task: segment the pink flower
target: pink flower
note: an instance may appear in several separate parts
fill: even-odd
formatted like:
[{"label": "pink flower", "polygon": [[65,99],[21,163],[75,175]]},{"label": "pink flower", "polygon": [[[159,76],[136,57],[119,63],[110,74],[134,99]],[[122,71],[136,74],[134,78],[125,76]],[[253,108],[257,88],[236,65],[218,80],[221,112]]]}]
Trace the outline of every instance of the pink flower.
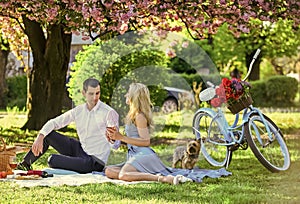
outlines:
[{"label": "pink flower", "polygon": [[125,23],[123,23],[120,28],[119,32],[121,35],[125,33],[128,29],[128,25]]},{"label": "pink flower", "polygon": [[189,44],[188,41],[186,41],[182,43],[182,47],[185,48],[187,48]]},{"label": "pink flower", "polygon": [[105,7],[109,8],[114,4],[114,0],[101,0],[101,2]]},{"label": "pink flower", "polygon": [[169,45],[171,47],[173,47],[177,45],[177,42],[176,41],[172,41]]},{"label": "pink flower", "polygon": [[219,96],[225,96],[225,90],[223,86],[218,86],[220,87],[216,88],[216,94]]},{"label": "pink flower", "polygon": [[176,56],[175,50],[171,48],[167,48],[166,53],[167,56],[171,58],[177,57]]},{"label": "pink flower", "polygon": [[220,99],[221,98],[213,98],[211,101],[211,105],[214,107],[220,107],[222,103]]}]

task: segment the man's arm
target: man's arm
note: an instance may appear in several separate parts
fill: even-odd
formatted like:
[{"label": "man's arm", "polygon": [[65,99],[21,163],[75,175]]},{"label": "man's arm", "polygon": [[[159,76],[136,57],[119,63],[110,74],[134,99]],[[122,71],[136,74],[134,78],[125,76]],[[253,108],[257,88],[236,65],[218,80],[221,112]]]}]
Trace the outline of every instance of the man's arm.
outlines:
[{"label": "man's arm", "polygon": [[55,118],[51,119],[47,122],[45,124],[42,128],[39,133],[45,136],[47,136],[51,131],[60,129],[68,125],[75,120],[75,109],[72,109]]},{"label": "man's arm", "polygon": [[43,150],[43,141],[46,135],[48,135],[51,131],[59,129],[71,123],[74,119],[74,113],[73,109],[55,118],[50,120],[43,126],[34,142],[32,146],[32,151],[35,156],[38,156]]},{"label": "man's arm", "polygon": [[110,110],[112,111],[109,111],[106,119],[106,126],[109,127],[117,127],[115,128],[119,129],[119,117],[118,113],[114,110]]}]

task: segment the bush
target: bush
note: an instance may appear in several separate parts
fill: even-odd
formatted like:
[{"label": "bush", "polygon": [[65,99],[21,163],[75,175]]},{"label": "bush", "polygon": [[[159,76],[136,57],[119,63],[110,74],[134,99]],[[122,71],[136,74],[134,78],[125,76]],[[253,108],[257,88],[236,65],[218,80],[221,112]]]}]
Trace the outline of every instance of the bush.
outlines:
[{"label": "bush", "polygon": [[291,77],[283,76],[276,76],[269,78],[266,83],[266,95],[271,104],[276,104],[280,107],[285,107],[293,105],[293,102],[296,96],[298,89],[298,83],[296,79]]},{"label": "bush", "polygon": [[13,107],[17,107],[20,109],[25,109],[26,105],[27,97],[27,79],[26,75],[22,75],[24,76],[16,76],[7,78],[7,80],[8,90],[6,98],[6,106],[11,108]]},{"label": "bush", "polygon": [[298,91],[298,83],[296,79],[290,77],[284,76],[272,76],[274,77],[270,77],[267,81],[261,81],[263,80],[251,82],[252,87],[250,91],[253,99],[254,103],[255,106],[264,107],[286,107],[293,106],[293,102],[295,98]]},{"label": "bush", "polygon": [[265,81],[259,80],[257,81],[255,81],[251,82],[251,87],[250,91],[253,101],[253,105],[255,106],[264,107],[272,105],[269,103],[268,102],[266,95],[266,85]]}]

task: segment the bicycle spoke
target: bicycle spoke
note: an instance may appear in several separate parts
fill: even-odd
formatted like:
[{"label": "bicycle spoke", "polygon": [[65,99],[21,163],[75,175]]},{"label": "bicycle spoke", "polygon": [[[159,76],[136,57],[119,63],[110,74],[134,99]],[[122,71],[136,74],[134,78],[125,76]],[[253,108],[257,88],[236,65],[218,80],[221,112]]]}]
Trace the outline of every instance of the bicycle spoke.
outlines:
[{"label": "bicycle spoke", "polygon": [[228,151],[227,147],[223,145],[227,142],[226,141],[222,133],[219,125],[209,114],[204,112],[201,112],[195,117],[193,127],[195,129],[196,137],[197,138],[199,134],[202,142],[201,147],[201,151],[206,160],[212,165],[215,166],[224,166],[226,162]]},{"label": "bicycle spoke", "polygon": [[277,126],[270,119],[265,116],[264,120],[268,126],[270,130],[270,134],[269,135],[264,122],[258,114],[254,113],[249,117],[249,122],[245,124],[245,133],[250,147],[255,155],[262,164],[271,171],[273,172],[285,170],[289,167],[290,163],[290,159],[289,155],[288,150],[284,141],[281,133]]}]

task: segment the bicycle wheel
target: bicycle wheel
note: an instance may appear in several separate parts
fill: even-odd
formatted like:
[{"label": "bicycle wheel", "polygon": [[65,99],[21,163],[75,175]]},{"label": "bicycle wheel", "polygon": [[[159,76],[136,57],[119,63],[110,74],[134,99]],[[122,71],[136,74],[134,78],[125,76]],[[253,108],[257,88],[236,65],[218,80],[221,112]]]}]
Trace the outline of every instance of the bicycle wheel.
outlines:
[{"label": "bicycle wheel", "polygon": [[196,139],[201,139],[201,151],[204,157],[211,165],[216,166],[225,166],[227,159],[228,153],[228,149],[226,145],[225,147],[226,141],[221,131],[220,124],[215,120],[213,118],[210,114],[204,111],[200,111],[194,116],[193,123],[194,133],[196,137]]},{"label": "bicycle wheel", "polygon": [[290,165],[290,155],[282,134],[278,127],[276,125],[271,119],[264,115],[265,120],[269,127],[271,134],[271,140],[269,137],[266,127],[258,113],[251,113],[248,122],[244,125],[245,135],[247,140],[250,147],[254,154],[257,158],[266,168],[272,172],[276,172],[283,171],[288,169]]}]

